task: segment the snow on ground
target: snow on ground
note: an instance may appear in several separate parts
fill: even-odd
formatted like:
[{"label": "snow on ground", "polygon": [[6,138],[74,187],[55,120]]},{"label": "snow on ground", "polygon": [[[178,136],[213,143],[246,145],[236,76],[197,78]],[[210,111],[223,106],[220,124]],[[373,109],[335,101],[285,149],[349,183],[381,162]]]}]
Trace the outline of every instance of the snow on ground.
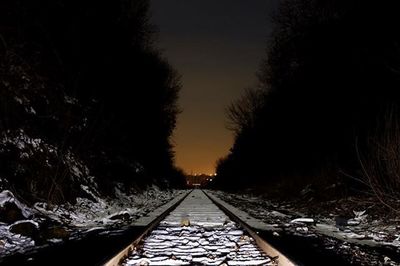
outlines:
[{"label": "snow on ground", "polygon": [[22,248],[25,249],[31,248],[35,246],[35,241],[28,237],[17,234],[12,233],[9,229],[10,229],[8,225],[2,224],[0,226],[0,255],[7,255],[16,252],[20,251]]},{"label": "snow on ground", "polygon": [[31,210],[25,205],[15,198],[12,192],[6,190],[0,193],[0,209],[2,210],[8,207],[8,206],[13,207],[19,210],[20,211],[20,215],[24,217],[24,218],[28,218],[32,216],[33,214]]},{"label": "snow on ground", "polygon": [[[295,207],[295,204],[287,203],[278,203],[272,202],[260,196],[255,196],[248,194],[239,194],[227,193],[219,191],[213,191],[212,194],[229,203],[237,208],[246,212],[251,216],[261,220],[270,226],[274,236],[278,237],[282,232],[304,237],[316,237],[325,238],[327,242],[331,243],[325,247],[329,249],[337,249],[338,254],[350,254],[350,256],[360,256],[355,260],[362,265],[400,265],[400,262],[396,262],[386,255],[382,254],[368,256],[368,252],[360,252],[360,247],[366,247],[371,250],[375,248],[394,250],[395,253],[400,254],[400,219],[394,219],[388,220],[383,218],[379,219],[375,215],[370,217],[367,210],[352,210],[351,215],[343,216],[339,213],[335,213],[335,209],[329,210],[327,215],[321,213],[316,215],[314,209],[311,215],[305,208],[300,209]],[[363,257],[369,261],[363,263]],[[310,205],[310,209],[314,208]]]},{"label": "snow on ground", "polygon": [[82,237],[84,234],[97,229],[114,228],[116,229],[129,224],[137,218],[146,214],[159,206],[164,204],[183,192],[178,190],[165,191],[153,186],[146,190],[132,195],[127,195],[117,188],[115,192],[116,197],[112,199],[108,199],[100,198],[93,194],[93,199],[82,198],[78,198],[76,204],[71,204],[55,205],[51,206],[45,203],[37,203],[31,208],[18,201],[11,192],[7,191],[0,192],[0,257],[16,253],[17,252],[21,253],[41,245],[56,243],[71,238]]},{"label": "snow on ground", "polygon": [[163,220],[160,224],[133,252],[130,257],[126,260],[124,265],[228,265],[273,265],[272,260],[261,251],[255,244],[254,240],[243,232],[236,223],[232,222],[201,190],[193,190],[182,203]]},{"label": "snow on ground", "polygon": [[121,223],[121,221],[132,221],[161,205],[167,202],[177,195],[181,191],[161,191],[155,185],[149,189],[134,195],[127,195],[117,188],[115,192],[117,198],[113,199],[103,199],[93,194],[91,194],[95,201],[85,198],[77,198],[77,203],[73,205],[69,204],[62,205],[51,207],[44,203],[39,203],[35,204],[35,209],[56,221],[62,222],[74,227],[82,229],[90,229],[95,226],[109,226],[116,223]]}]

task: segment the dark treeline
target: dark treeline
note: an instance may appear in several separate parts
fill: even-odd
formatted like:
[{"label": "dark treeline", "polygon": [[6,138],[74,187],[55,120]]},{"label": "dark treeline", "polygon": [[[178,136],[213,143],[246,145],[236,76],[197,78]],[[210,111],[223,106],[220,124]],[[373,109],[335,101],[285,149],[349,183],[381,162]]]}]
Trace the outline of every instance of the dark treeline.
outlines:
[{"label": "dark treeline", "polygon": [[173,165],[174,156],[170,138],[175,127],[178,112],[177,99],[180,86],[179,76],[155,47],[155,28],[149,21],[149,0],[72,1],[68,0],[5,0],[0,2],[0,170],[1,186],[8,187],[29,200],[40,200],[57,201],[70,200],[82,193],[81,185],[98,185],[97,189],[105,193],[112,193],[114,183],[123,183],[127,187],[142,187],[155,183],[162,185],[179,185],[183,176]]},{"label": "dark treeline", "polygon": [[399,126],[400,52],[399,7],[392,1],[385,1],[378,4],[372,1],[350,0],[284,0],[274,18],[275,29],[268,44],[267,55],[258,72],[260,87],[249,91],[228,108],[230,127],[235,133],[235,142],[228,156],[218,161],[216,186],[234,189],[258,185],[272,188],[285,195],[299,191],[309,184],[322,195],[328,196],[333,183],[339,188],[336,192],[348,193],[372,188],[377,196],[394,196],[399,190],[400,135]]}]

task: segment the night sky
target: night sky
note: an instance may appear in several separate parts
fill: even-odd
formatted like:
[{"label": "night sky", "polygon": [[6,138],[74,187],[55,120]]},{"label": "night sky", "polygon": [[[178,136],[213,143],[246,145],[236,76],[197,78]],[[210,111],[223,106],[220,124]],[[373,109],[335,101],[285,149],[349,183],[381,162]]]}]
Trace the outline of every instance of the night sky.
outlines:
[{"label": "night sky", "polygon": [[153,21],[159,28],[160,47],[165,51],[165,55],[182,76],[183,88],[180,95],[180,105],[183,111],[179,117],[174,139],[176,154],[177,165],[182,168],[188,173],[214,173],[216,160],[228,153],[233,141],[233,134],[226,129],[227,120],[225,114],[226,107],[234,100],[239,97],[245,88],[254,86],[258,83],[255,75],[261,59],[265,55],[266,41],[272,29],[270,15],[275,10],[279,0],[152,0],[152,6]]}]

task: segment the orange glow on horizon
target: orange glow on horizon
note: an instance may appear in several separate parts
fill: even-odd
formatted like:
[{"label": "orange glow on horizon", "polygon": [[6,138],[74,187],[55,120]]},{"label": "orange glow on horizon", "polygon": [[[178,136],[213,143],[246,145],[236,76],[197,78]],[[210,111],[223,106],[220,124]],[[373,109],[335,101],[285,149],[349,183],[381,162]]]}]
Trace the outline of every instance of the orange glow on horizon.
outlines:
[{"label": "orange glow on horizon", "polygon": [[265,53],[265,39],[272,28],[270,23],[266,19],[266,14],[275,8],[278,0],[268,1],[258,0],[251,3],[237,1],[178,1],[152,0],[153,21],[159,28],[159,47],[164,51],[164,55],[182,77],[182,89],[180,93],[179,105],[183,112],[179,116],[176,130],[173,139],[174,149],[176,153],[176,165],[181,168],[188,174],[195,173],[214,174],[217,159],[227,155],[233,143],[233,134],[226,129],[226,115],[225,108],[242,94],[245,88],[257,87],[257,79],[255,73],[259,66],[260,60]]}]

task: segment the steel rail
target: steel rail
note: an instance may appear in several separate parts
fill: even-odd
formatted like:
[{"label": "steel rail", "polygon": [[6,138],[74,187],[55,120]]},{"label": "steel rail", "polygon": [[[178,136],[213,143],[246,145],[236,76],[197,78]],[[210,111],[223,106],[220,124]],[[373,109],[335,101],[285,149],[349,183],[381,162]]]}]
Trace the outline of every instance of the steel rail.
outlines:
[{"label": "steel rail", "polygon": [[260,249],[264,251],[267,255],[271,257],[275,263],[279,266],[292,266],[297,265],[290,259],[285,255],[262,238],[246,223],[222,204],[219,202],[215,201],[213,197],[210,197],[206,191],[202,190],[205,195],[216,205],[223,211],[224,211],[226,215],[241,226],[255,241]]},{"label": "steel rail", "polygon": [[123,261],[127,258],[134,249],[140,242],[140,241],[150,233],[162,220],[178,206],[179,206],[184,199],[189,195],[191,191],[189,191],[184,197],[175,203],[170,207],[167,209],[160,215],[152,221],[151,221],[149,225],[144,228],[142,233],[130,244],[123,249],[105,263],[102,265],[107,266],[116,266],[121,265]]},{"label": "steel rail", "polygon": [[[285,255],[259,236],[250,226],[220,203],[216,201],[209,195],[203,190],[201,191],[219,208],[230,218],[241,226],[255,241],[258,247],[268,255],[274,261],[275,265],[280,266],[293,266],[297,265]],[[164,218],[178,206],[179,206],[184,199],[191,193],[189,191],[184,197],[169,208],[159,216],[152,221],[144,230],[142,234],[138,237],[130,244],[121,251],[116,255],[104,264],[104,266],[114,266],[121,265],[122,263],[138,245],[142,239],[148,235]]]}]

